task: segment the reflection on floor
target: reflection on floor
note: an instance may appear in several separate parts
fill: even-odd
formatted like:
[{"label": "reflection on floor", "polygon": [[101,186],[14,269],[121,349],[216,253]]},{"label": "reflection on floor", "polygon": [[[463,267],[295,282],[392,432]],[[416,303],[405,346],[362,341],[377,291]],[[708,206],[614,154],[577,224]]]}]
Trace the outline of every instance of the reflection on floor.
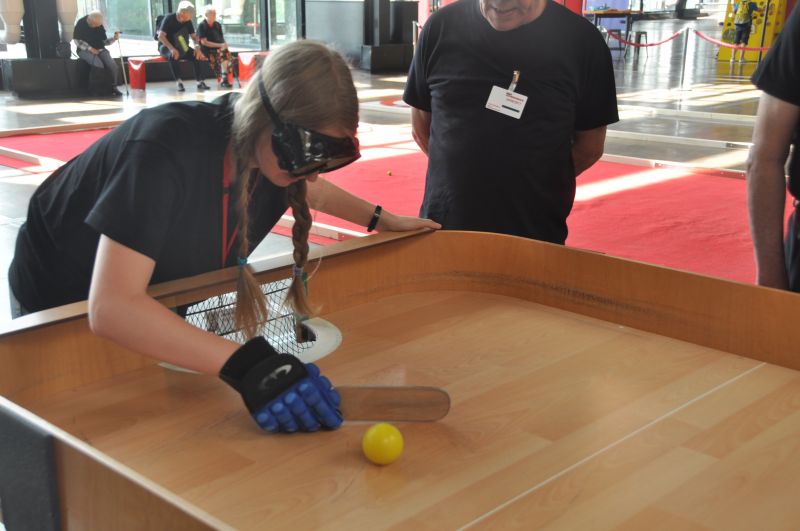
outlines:
[{"label": "reflection on floor", "polygon": [[[620,110],[621,121],[609,128],[606,146],[606,154],[676,162],[696,166],[742,170],[747,153],[759,94],[749,80],[756,66],[752,63],[734,64],[716,61],[716,46],[698,38],[690,31],[665,44],[640,51],[612,51]],[[6,92],[0,92],[0,136],[9,130],[82,124],[106,125],[129,117],[144,108],[170,101],[193,99],[210,100],[224,93],[216,87],[206,92],[195,92],[192,83],[187,84],[187,92],[178,95],[171,83],[148,83],[146,91],[136,90],[119,99],[21,100]],[[16,231],[24,219],[28,198],[43,175],[34,175],[6,166],[0,157],[0,302],[0,322],[8,318],[7,289],[7,267],[12,255]],[[410,139],[409,110],[399,103],[406,79],[404,74],[375,75],[354,69],[354,77],[359,93],[362,127],[381,126],[396,128],[398,136]],[[694,28],[718,39],[722,30],[714,18],[693,21],[665,20],[635,22],[635,31],[648,31],[649,43],[658,42],[681,30]],[[288,252],[292,247],[286,237],[273,235],[258,250],[263,255]]]}]

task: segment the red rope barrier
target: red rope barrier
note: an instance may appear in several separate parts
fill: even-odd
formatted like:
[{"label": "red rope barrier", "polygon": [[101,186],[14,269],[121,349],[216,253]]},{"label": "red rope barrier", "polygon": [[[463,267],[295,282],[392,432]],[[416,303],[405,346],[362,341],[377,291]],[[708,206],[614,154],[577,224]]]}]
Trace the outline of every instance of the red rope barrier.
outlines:
[{"label": "red rope barrier", "polygon": [[647,47],[658,46],[665,43],[675,39],[686,30],[682,30],[675,33],[666,39],[658,42],[652,43],[648,43],[642,44],[628,41],[613,33],[608,32],[607,34],[620,42],[625,44],[629,46],[640,47]]},{"label": "red rope barrier", "polygon": [[770,47],[758,48],[749,48],[739,45],[735,45],[728,43],[710,37],[697,30],[693,30],[697,36],[707,41],[722,47],[745,51],[752,51],[756,52],[761,51],[768,51]]}]

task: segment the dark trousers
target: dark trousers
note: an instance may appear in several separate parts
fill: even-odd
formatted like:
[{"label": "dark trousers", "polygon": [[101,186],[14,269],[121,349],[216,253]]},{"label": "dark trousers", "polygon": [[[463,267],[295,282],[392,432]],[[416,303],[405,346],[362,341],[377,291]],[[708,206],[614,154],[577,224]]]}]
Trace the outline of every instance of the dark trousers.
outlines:
[{"label": "dark trousers", "polygon": [[180,77],[178,71],[178,62],[181,60],[191,61],[197,82],[202,81],[200,66],[199,62],[195,57],[193,48],[188,48],[188,51],[177,60],[174,59],[169,49],[165,45],[160,45],[159,48],[160,54],[167,59],[172,74],[175,81],[179,81]]}]

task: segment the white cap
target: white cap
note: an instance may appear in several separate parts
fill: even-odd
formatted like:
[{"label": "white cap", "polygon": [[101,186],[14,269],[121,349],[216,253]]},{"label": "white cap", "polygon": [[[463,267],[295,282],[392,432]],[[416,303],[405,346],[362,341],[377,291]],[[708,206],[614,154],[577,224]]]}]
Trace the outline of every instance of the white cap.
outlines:
[{"label": "white cap", "polygon": [[194,11],[194,6],[190,1],[186,0],[181,0],[183,1],[180,1],[177,7],[176,12]]}]

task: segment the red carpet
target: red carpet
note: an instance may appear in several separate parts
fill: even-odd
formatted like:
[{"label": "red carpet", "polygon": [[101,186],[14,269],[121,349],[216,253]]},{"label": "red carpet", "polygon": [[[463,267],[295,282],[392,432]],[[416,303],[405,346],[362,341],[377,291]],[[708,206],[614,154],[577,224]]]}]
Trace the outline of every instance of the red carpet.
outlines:
[{"label": "red carpet", "polygon": [[[601,161],[579,178],[578,195],[573,212],[569,219],[570,235],[567,245],[594,250],[612,255],[745,282],[753,282],[754,266],[746,212],[746,184],[744,179],[693,173],[675,169],[655,169]],[[362,160],[344,169],[328,175],[328,179],[351,192],[399,214],[416,215],[422,198],[426,159],[412,143],[407,129],[390,126],[366,126],[359,132],[364,154]],[[78,153],[107,130],[2,138],[0,145],[65,161]],[[354,225],[317,212],[315,221],[362,232],[364,225]]]},{"label": "red carpet", "polygon": [[31,163],[22,161],[21,160],[8,157],[0,155],[0,166],[4,166],[12,168],[21,169],[31,166]]},{"label": "red carpet", "polygon": [[81,152],[99,138],[107,133],[110,129],[98,129],[94,130],[40,135],[39,134],[0,138],[0,146],[36,155],[50,157],[58,160],[67,161]]}]

